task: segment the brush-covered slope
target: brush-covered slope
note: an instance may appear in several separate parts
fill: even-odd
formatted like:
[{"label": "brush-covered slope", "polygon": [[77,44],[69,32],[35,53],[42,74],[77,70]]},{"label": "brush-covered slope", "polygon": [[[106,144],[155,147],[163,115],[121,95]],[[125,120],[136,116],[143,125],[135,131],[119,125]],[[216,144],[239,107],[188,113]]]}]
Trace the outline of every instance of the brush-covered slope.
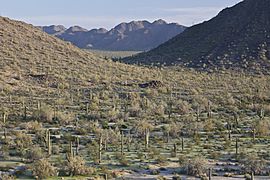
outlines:
[{"label": "brush-covered slope", "polygon": [[71,43],[65,42],[55,37],[49,35],[32,26],[25,23],[8,19],[9,18],[0,17],[0,90],[13,91],[13,90],[22,91],[32,89],[41,89],[48,90],[48,88],[67,88],[76,85],[76,87],[85,86],[89,87],[102,82],[105,83],[116,83],[132,79],[133,80],[138,80],[147,74],[151,76],[148,69],[107,61],[91,53],[82,50],[72,45]]},{"label": "brush-covered slope", "polygon": [[104,28],[88,30],[77,26],[71,27],[67,29],[62,26],[56,26],[56,25],[40,27],[42,30],[63,40],[68,41],[77,46],[81,48],[88,49],[110,50],[117,51],[140,51],[149,50],[156,47],[182,32],[186,29],[184,26],[174,23],[168,23],[162,20],[157,20],[152,23],[145,21],[134,21],[127,23],[121,23],[110,30],[102,29]]},{"label": "brush-covered slope", "polygon": [[158,64],[168,64],[166,65],[179,64],[190,67],[201,68],[219,68],[223,67],[228,68],[236,67],[247,68],[264,68],[269,69],[270,61],[270,0],[244,0],[244,1],[230,8],[227,8],[223,10],[214,18],[208,21],[189,28],[179,35],[151,51],[134,57],[124,59],[125,62],[132,63],[138,63],[149,64],[153,63]]}]

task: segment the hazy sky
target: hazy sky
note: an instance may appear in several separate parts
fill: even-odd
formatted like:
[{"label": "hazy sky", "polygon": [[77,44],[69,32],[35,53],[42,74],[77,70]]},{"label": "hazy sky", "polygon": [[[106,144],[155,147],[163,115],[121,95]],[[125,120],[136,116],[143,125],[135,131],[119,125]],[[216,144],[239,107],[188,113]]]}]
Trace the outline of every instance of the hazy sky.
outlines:
[{"label": "hazy sky", "polygon": [[134,20],[147,20],[152,21],[158,19],[163,19],[169,22],[176,22],[180,24],[189,26],[209,19],[215,16],[223,8],[232,6],[241,1],[242,0],[0,0],[1,3],[0,8],[0,15],[9,17],[15,19],[22,20],[35,25],[42,25],[61,24],[67,27],[74,25],[78,25],[88,29],[101,27],[110,28],[121,22],[128,22]]}]

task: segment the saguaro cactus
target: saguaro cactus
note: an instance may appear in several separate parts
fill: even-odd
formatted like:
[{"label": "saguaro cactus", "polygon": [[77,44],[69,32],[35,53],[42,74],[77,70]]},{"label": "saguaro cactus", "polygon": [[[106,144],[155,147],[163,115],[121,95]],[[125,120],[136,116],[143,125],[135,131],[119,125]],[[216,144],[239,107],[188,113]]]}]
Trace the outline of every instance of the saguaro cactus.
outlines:
[{"label": "saguaro cactus", "polygon": [[252,131],[253,137],[253,142],[255,142],[256,136],[256,131],[255,126]]},{"label": "saguaro cactus", "polygon": [[236,125],[237,128],[239,124],[239,118],[237,113],[235,111],[233,114],[235,123]]},{"label": "saguaro cactus", "polygon": [[69,151],[70,157],[74,157],[73,144],[71,140],[69,146]]},{"label": "saguaro cactus", "polygon": [[124,134],[122,129],[121,134],[121,154],[123,157],[124,153]]},{"label": "saguaro cactus", "polygon": [[3,123],[6,124],[7,115],[6,112],[3,112]]},{"label": "saguaro cactus", "polygon": [[130,130],[129,128],[128,135],[128,150],[130,153],[131,145],[131,135]]},{"label": "saguaro cactus", "polygon": [[212,174],[212,168],[209,168],[208,171],[208,179],[211,180]]},{"label": "saguaro cactus", "polygon": [[26,120],[27,120],[27,106],[24,105],[24,112],[23,119]]},{"label": "saguaro cactus", "polygon": [[100,134],[99,141],[99,151],[98,156],[99,162],[98,160],[99,164],[100,164],[102,160],[102,134]]},{"label": "saguaro cactus", "polygon": [[238,157],[238,153],[239,143],[239,138],[237,136],[235,145],[236,155],[236,159]]},{"label": "saguaro cactus", "polygon": [[182,136],[181,141],[182,151],[184,151],[184,138]]},{"label": "saguaro cactus", "polygon": [[256,179],[254,177],[254,171],[252,171],[251,174],[251,180],[252,180]]},{"label": "saguaro cactus", "polygon": [[79,137],[76,137],[76,155],[80,154],[79,153],[79,148],[80,142]]},{"label": "saguaro cactus", "polygon": [[50,156],[52,153],[52,147],[51,138],[50,131],[51,130],[47,129],[46,134],[46,139],[47,147],[48,155]]},{"label": "saguaro cactus", "polygon": [[37,109],[40,110],[41,110],[41,104],[39,100],[37,103]]},{"label": "saguaro cactus", "polygon": [[145,149],[147,150],[149,146],[149,139],[150,133],[149,128],[146,128],[145,131]]},{"label": "saguaro cactus", "polygon": [[90,114],[89,113],[89,103],[87,103],[86,106],[86,115]]},{"label": "saguaro cactus", "polygon": [[200,106],[198,105],[196,109],[196,117],[197,123],[199,121],[200,113]]},{"label": "saguaro cactus", "polygon": [[259,116],[262,121],[264,118],[264,116],[265,112],[263,108],[261,108],[260,111]]},{"label": "saguaro cactus", "polygon": [[176,157],[177,155],[177,145],[178,144],[174,143],[173,148],[173,156]]},{"label": "saguaro cactus", "polygon": [[4,131],[4,138],[7,139],[7,132],[6,125],[7,117],[7,113],[5,112],[3,113],[3,117]]},{"label": "saguaro cactus", "polygon": [[73,147],[72,142],[73,141],[70,141],[69,146],[69,152],[66,153],[66,154],[67,161],[71,161],[69,160],[74,157]]},{"label": "saguaro cactus", "polygon": [[208,102],[207,109],[207,114],[208,118],[211,118],[212,116],[211,104],[209,100]]},{"label": "saguaro cactus", "polygon": [[228,135],[229,140],[231,140],[231,133],[232,127],[230,123],[228,121],[227,125]]}]

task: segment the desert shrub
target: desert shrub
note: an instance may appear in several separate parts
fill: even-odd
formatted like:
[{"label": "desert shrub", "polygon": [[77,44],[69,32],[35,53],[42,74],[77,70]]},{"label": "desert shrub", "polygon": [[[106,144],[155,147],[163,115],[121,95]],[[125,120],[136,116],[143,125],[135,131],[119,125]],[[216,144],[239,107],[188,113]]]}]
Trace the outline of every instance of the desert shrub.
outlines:
[{"label": "desert shrub", "polygon": [[159,176],[158,178],[157,176],[157,180],[165,180],[168,179],[163,176]]},{"label": "desert shrub", "polygon": [[160,116],[164,116],[165,112],[165,108],[164,104],[160,103],[162,104],[160,104],[155,107],[153,107],[152,111],[154,115]]},{"label": "desert shrub", "polygon": [[254,172],[256,174],[261,174],[266,170],[267,166],[266,160],[262,159],[255,154],[250,154],[248,155],[239,162],[242,164],[242,165],[245,172],[248,173]]},{"label": "desert shrub", "polygon": [[178,160],[180,167],[183,167],[187,164],[188,160],[185,155],[180,155]]},{"label": "desert shrub", "polygon": [[81,157],[80,156],[77,156],[73,157],[69,157],[66,163],[66,169],[69,173],[69,174],[73,176],[80,175],[90,175],[94,173],[94,169],[86,166],[85,164],[85,160]]},{"label": "desert shrub", "polygon": [[160,174],[160,171],[158,169],[155,169],[151,170],[150,174],[152,175],[156,175]]},{"label": "desert shrub", "polygon": [[142,161],[146,158],[145,157],[144,153],[140,152],[142,151],[137,151],[136,155],[138,156],[136,157]]},{"label": "desert shrub", "polygon": [[57,112],[55,115],[55,117],[54,121],[55,121],[62,125],[66,125],[71,123],[75,118],[75,115],[72,113]]},{"label": "desert shrub", "polygon": [[0,180],[15,180],[16,178],[14,176],[6,174],[0,174]]},{"label": "desert shrub", "polygon": [[96,163],[98,163],[99,159],[98,157],[99,155],[99,146],[97,142],[95,141],[94,140],[91,144],[87,145],[87,148],[90,159]]},{"label": "desert shrub", "polygon": [[269,135],[270,124],[268,120],[261,120],[259,121],[258,121],[255,127],[256,133],[260,136],[265,136]]},{"label": "desert shrub", "polygon": [[162,163],[166,162],[167,159],[166,158],[164,155],[160,154],[160,156],[159,154],[155,160],[158,162],[156,163]]},{"label": "desert shrub", "polygon": [[128,166],[129,164],[129,162],[126,158],[126,156],[121,154],[122,153],[117,152],[115,155],[116,159],[119,161],[120,165],[124,166]]},{"label": "desert shrub", "polygon": [[14,143],[18,152],[19,153],[23,153],[23,151],[27,150],[32,144],[32,140],[31,136],[26,134],[22,132],[14,132],[15,140],[14,138]]},{"label": "desert shrub", "polygon": [[34,111],[33,113],[33,117],[43,122],[48,122],[48,123],[52,122],[53,118],[53,110],[48,106],[43,106],[39,109]]},{"label": "desert shrub", "polygon": [[60,152],[60,147],[58,145],[54,145],[53,147],[52,145],[52,153],[56,155],[58,155]]},{"label": "desert shrub", "polygon": [[5,144],[6,145],[1,145],[0,148],[0,159],[7,160],[9,157],[9,146]]},{"label": "desert shrub", "polygon": [[210,158],[213,159],[217,160],[221,157],[221,153],[216,151],[212,151],[214,152],[210,152]]},{"label": "desert shrub", "polygon": [[33,162],[34,161],[39,160],[43,158],[44,158],[44,154],[42,150],[39,146],[33,146],[32,148],[28,150],[26,154],[26,158]]},{"label": "desert shrub", "polygon": [[186,114],[190,112],[191,106],[187,101],[184,101],[180,100],[177,102],[177,106],[176,109],[179,114]]},{"label": "desert shrub", "polygon": [[39,131],[42,127],[42,123],[41,123],[37,121],[31,121],[25,124],[25,129],[26,129],[31,132],[35,132]]},{"label": "desert shrub", "polygon": [[129,115],[132,117],[140,117],[140,116],[142,113],[142,111],[140,107],[138,106],[132,106],[134,107],[130,107],[128,110]]},{"label": "desert shrub", "polygon": [[156,149],[158,148],[151,147],[153,148],[149,149],[149,157],[152,159],[157,159],[160,154],[160,150]]},{"label": "desert shrub", "polygon": [[185,163],[185,170],[188,175],[199,176],[201,176],[206,173],[207,169],[207,162],[204,158],[198,157],[194,157],[196,158],[191,159]]},{"label": "desert shrub", "polygon": [[31,169],[33,173],[34,176],[37,176],[38,179],[45,179],[49,177],[55,176],[57,175],[57,171],[55,167],[53,166],[52,165],[48,160],[49,159],[41,159],[37,161],[31,166]]}]

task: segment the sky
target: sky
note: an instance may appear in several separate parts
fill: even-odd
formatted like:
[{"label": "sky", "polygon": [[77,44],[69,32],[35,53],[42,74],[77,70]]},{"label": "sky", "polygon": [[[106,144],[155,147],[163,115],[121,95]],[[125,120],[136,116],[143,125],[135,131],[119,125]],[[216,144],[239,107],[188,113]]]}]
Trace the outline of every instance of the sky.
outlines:
[{"label": "sky", "polygon": [[162,19],[168,22],[175,22],[183,25],[190,26],[210,19],[218,14],[218,12],[227,7],[230,7],[243,0],[0,0],[0,15],[14,19],[21,20],[37,26],[52,25],[63,25],[67,27],[77,25],[88,29],[97,28],[104,28],[109,29],[122,22],[129,22],[135,20],[147,20],[151,22],[158,19]]}]

